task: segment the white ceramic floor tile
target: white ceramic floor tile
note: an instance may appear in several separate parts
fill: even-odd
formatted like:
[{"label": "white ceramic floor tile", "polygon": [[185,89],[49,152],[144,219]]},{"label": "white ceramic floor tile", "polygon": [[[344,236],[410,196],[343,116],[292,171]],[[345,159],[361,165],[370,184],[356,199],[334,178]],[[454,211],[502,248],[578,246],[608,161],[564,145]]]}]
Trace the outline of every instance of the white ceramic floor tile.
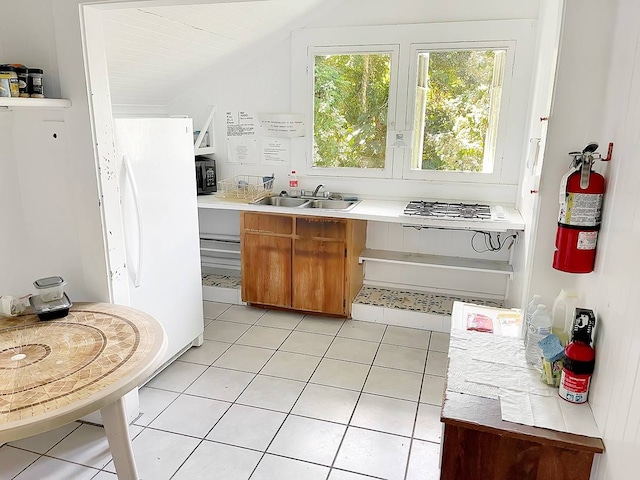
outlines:
[{"label": "white ceramic floor tile", "polygon": [[310,463],[268,454],[263,457],[254,473],[251,477],[251,480],[322,480],[326,479],[329,469],[328,467],[317,465]]},{"label": "white ceramic floor tile", "polygon": [[241,404],[284,412],[289,412],[299,396],[306,383],[287,379],[258,375],[251,383],[236,401]]},{"label": "white ceramic floor tile", "polygon": [[372,477],[344,471],[333,468],[327,480],[371,480]]},{"label": "white ceramic floor tile", "polygon": [[301,460],[331,466],[347,426],[314,419],[289,415],[269,447],[267,452]]},{"label": "white ceramic floor tile", "polygon": [[139,389],[140,416],[134,420],[133,424],[146,426],[175,400],[179,395],[179,393],[147,387],[143,387]]},{"label": "white ceramic floor tile", "polygon": [[415,372],[420,374],[424,372],[427,355],[427,350],[396,345],[381,344],[373,364],[379,366]]},{"label": "white ceramic floor tile", "polygon": [[206,366],[187,362],[175,361],[161,372],[149,382],[145,385],[152,387],[177,392],[182,392],[204,372],[208,369]]},{"label": "white ceramic floor tile", "polygon": [[384,334],[386,327],[385,325],[368,322],[364,322],[355,320],[348,320],[347,319],[336,336],[369,341],[380,342]]},{"label": "white ceramic floor tile", "polygon": [[83,424],[72,432],[46,453],[49,456],[99,469],[103,468],[111,459],[111,455],[104,428],[87,424]]},{"label": "white ceramic floor tile", "polygon": [[94,477],[98,472],[98,470],[73,463],[68,462],[54,458],[45,457],[43,456],[16,477],[15,480],[67,480],[71,479],[76,480],[88,480]]},{"label": "white ceramic floor tile", "polygon": [[[201,440],[177,434],[147,428],[135,438],[132,443],[137,468],[141,479],[168,480],[177,470],[198,445]],[[112,461],[104,469],[111,472],[115,472]]]},{"label": "white ceramic floor tile", "polygon": [[266,449],[285,419],[286,414],[269,410],[234,404],[225,414],[206,438],[210,440],[262,451]]},{"label": "white ceramic floor tile", "polygon": [[386,368],[373,366],[365,384],[363,391],[368,393],[397,398],[412,401],[418,401],[422,379],[422,375],[417,373]]},{"label": "white ceramic floor tile", "polygon": [[242,392],[253,379],[255,375],[251,373],[215,367],[210,367],[187,389],[185,393],[193,395],[231,402],[235,401]]},{"label": "white ceramic floor tile", "polygon": [[447,353],[443,353],[434,351],[429,351],[428,353],[425,372],[427,374],[444,377],[446,373],[448,362],[448,357]]},{"label": "white ceramic floor tile", "polygon": [[221,320],[238,323],[253,324],[265,314],[268,310],[254,307],[237,305],[233,305],[217,318]]},{"label": "white ceramic floor tile", "polygon": [[410,446],[410,439],[403,437],[353,427],[349,427],[336,458],[335,467],[355,472],[391,480],[403,480]]},{"label": "white ceramic floor tile", "polygon": [[413,402],[404,400],[363,393],[360,398],[357,405],[350,424],[354,426],[380,431],[393,434],[411,437],[418,406],[417,402]]},{"label": "white ceramic floor tile", "polygon": [[419,404],[414,435],[415,438],[432,442],[438,443],[441,441],[442,429],[442,424],[440,421],[440,417],[441,407],[427,404]]},{"label": "white ceramic floor tile", "polygon": [[270,349],[261,348],[243,345],[233,345],[214,362],[213,366],[238,370],[254,373],[258,373],[275,352]]},{"label": "white ceramic floor tile", "polygon": [[116,474],[114,473],[109,472],[102,470],[104,471],[101,471],[94,477],[90,480],[118,480]]},{"label": "white ceramic floor tile", "polygon": [[439,460],[440,450],[440,444],[414,439],[412,443],[409,462],[407,471],[406,480],[440,480]]},{"label": "white ceramic floor tile", "polygon": [[298,325],[305,315],[297,312],[293,312],[270,310],[261,317],[256,323],[256,325],[293,330]]},{"label": "white ceramic floor tile", "polygon": [[40,455],[35,453],[29,452],[5,445],[0,448],[0,480],[11,480],[20,472],[38,459]]},{"label": "white ceramic floor tile", "polygon": [[220,315],[226,311],[231,305],[230,304],[215,302],[208,301],[204,301],[203,304],[204,319],[216,319]]},{"label": "white ceramic floor tile", "polygon": [[63,426],[34,436],[11,442],[9,445],[37,453],[43,454],[80,426],[80,423],[76,422],[71,423]]},{"label": "white ceramic floor tile", "polygon": [[172,480],[208,480],[214,478],[218,480],[231,480],[248,479],[255,467],[262,457],[262,453],[232,446],[205,441],[201,443],[178,471]]},{"label": "white ceramic floor tile", "polygon": [[331,336],[297,331],[293,331],[280,347],[280,350],[316,356],[323,356],[334,338]]},{"label": "white ceramic floor tile", "polygon": [[229,403],[208,398],[197,397],[183,394],[153,421],[149,426],[153,428],[196,437],[204,438],[218,421],[230,407]]},{"label": "white ceramic floor tile", "polygon": [[445,378],[443,377],[428,375],[424,375],[423,383],[420,398],[420,402],[438,406],[442,405],[443,396],[445,385]]},{"label": "white ceramic floor tile", "polygon": [[205,327],[204,332],[204,338],[208,340],[212,340],[229,343],[233,343],[251,326],[247,324],[227,321],[217,319]]},{"label": "white ceramic floor tile", "polygon": [[338,423],[347,424],[354,410],[359,396],[359,392],[350,390],[322,385],[308,384],[303,391],[291,412],[295,414]]},{"label": "white ceramic floor tile", "polygon": [[253,325],[237,340],[236,344],[245,345],[276,350],[280,347],[284,341],[289,335],[290,331],[285,329],[265,327],[257,325]]},{"label": "white ceramic floor tile", "polygon": [[379,343],[340,337],[336,337],[333,341],[327,352],[325,353],[325,357],[342,360],[362,363],[371,364],[376,354]]},{"label": "white ceramic floor tile", "polygon": [[381,343],[424,349],[428,349],[431,332],[429,331],[396,326],[388,326]]},{"label": "white ceramic floor tile", "polygon": [[341,319],[319,316],[311,315],[306,315],[302,320],[295,328],[295,330],[304,332],[321,334],[335,336],[343,325],[344,321]]},{"label": "white ceramic floor tile", "polygon": [[322,358],[318,357],[288,352],[277,351],[260,372],[261,374],[297,380],[307,382],[311,376]]},{"label": "white ceramic floor tile", "polygon": [[203,344],[198,347],[192,347],[179,357],[179,360],[187,362],[196,363],[208,366],[212,365],[231,345],[227,343],[210,340],[205,339]]},{"label": "white ceramic floor tile", "polygon": [[310,380],[311,383],[337,387],[360,391],[364,383],[370,368],[368,365],[325,358],[323,358]]},{"label": "white ceramic floor tile", "polygon": [[448,333],[436,332],[432,332],[431,339],[429,345],[429,350],[438,352],[447,353],[449,348],[450,336]]}]

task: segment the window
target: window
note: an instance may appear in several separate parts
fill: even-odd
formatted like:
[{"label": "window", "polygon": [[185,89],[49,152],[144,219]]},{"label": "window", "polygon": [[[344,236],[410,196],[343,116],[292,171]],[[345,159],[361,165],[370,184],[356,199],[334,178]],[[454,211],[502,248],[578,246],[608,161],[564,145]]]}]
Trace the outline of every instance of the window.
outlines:
[{"label": "window", "polygon": [[292,44],[292,108],[306,114],[309,120],[302,153],[294,151],[294,157],[303,159],[294,167],[307,175],[390,178],[400,180],[427,180],[445,182],[517,185],[533,61],[534,21],[516,20],[373,27],[303,29],[294,33]]}]

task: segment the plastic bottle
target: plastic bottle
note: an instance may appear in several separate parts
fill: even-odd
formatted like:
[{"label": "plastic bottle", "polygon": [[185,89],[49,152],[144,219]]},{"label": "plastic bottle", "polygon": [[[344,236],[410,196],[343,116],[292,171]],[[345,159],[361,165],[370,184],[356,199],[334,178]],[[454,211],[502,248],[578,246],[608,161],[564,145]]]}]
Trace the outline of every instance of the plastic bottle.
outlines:
[{"label": "plastic bottle", "polygon": [[542,354],[541,350],[538,344],[539,341],[551,333],[552,321],[547,306],[543,304],[539,304],[535,312],[532,314],[525,349],[525,356],[528,364],[540,368],[542,364],[541,360]]},{"label": "plastic bottle", "polygon": [[580,301],[579,296],[577,291],[573,289],[563,289],[554,302],[552,312],[552,333],[556,335],[561,341],[564,347],[570,342],[570,333],[572,330],[575,310],[578,306]]},{"label": "plastic bottle", "polygon": [[299,189],[299,185],[295,170],[292,170],[292,171],[289,178],[289,195],[293,197],[295,196],[299,196],[300,193]]},{"label": "plastic bottle", "polygon": [[529,325],[531,321],[531,317],[536,310],[538,305],[542,303],[542,295],[534,294],[530,302],[527,307],[525,314],[525,323],[523,329],[523,335],[525,346],[527,341]]}]

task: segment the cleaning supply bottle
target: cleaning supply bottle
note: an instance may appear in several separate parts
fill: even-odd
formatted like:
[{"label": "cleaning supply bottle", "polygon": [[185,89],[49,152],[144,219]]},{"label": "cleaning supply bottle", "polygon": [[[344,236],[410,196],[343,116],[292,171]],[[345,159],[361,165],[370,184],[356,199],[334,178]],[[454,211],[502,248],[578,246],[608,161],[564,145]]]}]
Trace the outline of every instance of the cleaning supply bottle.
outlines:
[{"label": "cleaning supply bottle", "polygon": [[298,180],[297,177],[296,172],[297,171],[293,170],[292,171],[289,178],[289,195],[293,197],[299,196],[300,193]]},{"label": "cleaning supply bottle", "polygon": [[528,335],[528,331],[531,320],[531,317],[537,308],[538,305],[542,303],[542,295],[534,294],[530,302],[527,307],[525,314],[525,323],[523,329],[523,334],[524,344],[526,345]]},{"label": "cleaning supply bottle", "polygon": [[551,333],[552,321],[547,306],[543,304],[539,304],[536,310],[531,317],[525,349],[525,357],[528,364],[540,368],[542,367],[542,352],[538,342]]},{"label": "cleaning supply bottle", "polygon": [[562,289],[560,293],[554,302],[552,310],[552,333],[556,335],[561,341],[564,347],[569,343],[575,314],[575,310],[578,306],[580,301],[579,295],[577,291],[573,289]]}]

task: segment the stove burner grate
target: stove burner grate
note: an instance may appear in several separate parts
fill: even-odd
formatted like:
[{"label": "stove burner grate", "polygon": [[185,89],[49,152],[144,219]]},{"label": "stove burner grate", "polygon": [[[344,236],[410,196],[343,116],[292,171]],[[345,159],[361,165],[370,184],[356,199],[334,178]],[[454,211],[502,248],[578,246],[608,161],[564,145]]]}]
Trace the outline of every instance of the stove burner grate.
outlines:
[{"label": "stove burner grate", "polygon": [[478,204],[454,203],[435,202],[425,201],[411,201],[405,208],[404,213],[407,215],[448,219],[473,220],[491,220],[491,211],[490,206]]}]

